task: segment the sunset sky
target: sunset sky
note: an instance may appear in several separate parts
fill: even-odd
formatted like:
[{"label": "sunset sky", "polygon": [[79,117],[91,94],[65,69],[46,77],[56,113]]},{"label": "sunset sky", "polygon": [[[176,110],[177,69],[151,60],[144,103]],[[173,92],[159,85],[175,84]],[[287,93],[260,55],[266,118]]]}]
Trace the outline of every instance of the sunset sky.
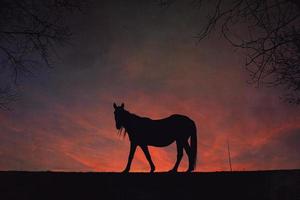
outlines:
[{"label": "sunset sky", "polygon": [[[186,1],[179,1],[166,9],[159,6],[156,1],[99,1],[89,8],[85,15],[79,15],[69,21],[74,33],[72,43],[59,49],[59,57],[53,69],[45,68],[36,72],[36,76],[23,80],[20,99],[13,104],[13,111],[0,111],[0,170],[22,170],[97,171],[122,171],[126,165],[129,149],[128,137],[123,138],[117,135],[113,113],[113,102],[125,104],[125,109],[136,114],[156,119],[163,118],[175,113],[187,115],[195,121],[198,129],[198,161],[196,171],[222,171],[229,170],[227,151],[227,138],[230,144],[233,170],[259,170],[300,168],[300,107],[286,104],[280,100],[281,91],[275,88],[258,88],[247,83],[249,75],[243,66],[245,60],[242,53],[235,49],[216,33],[199,43],[195,37],[205,23],[205,15]],[[172,168],[176,159],[176,145],[172,145],[164,148],[149,148],[157,171],[166,171]],[[149,165],[139,148],[131,166],[132,171],[149,171]],[[184,171],[187,167],[187,157],[185,153],[179,169]]]}]

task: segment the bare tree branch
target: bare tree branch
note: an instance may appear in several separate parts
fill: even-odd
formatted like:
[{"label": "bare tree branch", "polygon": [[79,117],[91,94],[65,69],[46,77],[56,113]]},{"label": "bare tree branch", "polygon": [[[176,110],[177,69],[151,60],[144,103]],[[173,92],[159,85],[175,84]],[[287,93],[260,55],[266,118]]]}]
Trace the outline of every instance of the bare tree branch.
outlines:
[{"label": "bare tree branch", "polygon": [[[235,0],[231,1],[217,0],[214,9],[213,15],[209,17],[208,23],[203,27],[202,31],[198,36],[199,41],[205,38],[217,27],[220,27],[220,32],[229,43],[240,49],[246,50],[246,67],[250,75],[250,83],[260,85],[271,87],[279,87],[284,88],[285,92],[284,98],[287,102],[299,104],[300,100],[300,8],[298,1],[289,0]],[[209,2],[202,1],[202,5]]]},{"label": "bare tree branch", "polygon": [[[191,0],[193,6],[201,9],[205,12],[209,12],[207,18],[207,22],[196,37],[200,41],[206,38],[214,32],[219,32],[230,44],[244,52],[246,56],[245,66],[249,74],[250,79],[248,82],[257,86],[277,87],[286,91],[282,98],[285,102],[300,104],[300,2],[297,0],[207,0]],[[163,0],[163,5],[167,4],[169,6],[174,3],[174,0]]]},{"label": "bare tree branch", "polygon": [[2,0],[0,3],[0,74],[1,78],[0,85],[0,108],[5,108],[11,97],[11,93],[5,88],[12,88],[19,84],[20,77],[32,75],[35,68],[39,68],[44,65],[50,67],[52,66],[52,55],[58,47],[67,43],[71,36],[71,32],[66,21],[66,16],[70,13],[81,11],[83,5],[82,1],[76,0],[47,0],[43,1],[37,0],[30,0],[26,1],[18,0]]}]

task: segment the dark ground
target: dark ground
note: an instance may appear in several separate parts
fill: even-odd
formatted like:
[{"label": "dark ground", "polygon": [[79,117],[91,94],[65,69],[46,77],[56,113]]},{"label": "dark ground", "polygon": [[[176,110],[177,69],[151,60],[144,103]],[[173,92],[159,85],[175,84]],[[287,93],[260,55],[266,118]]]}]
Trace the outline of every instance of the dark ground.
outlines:
[{"label": "dark ground", "polygon": [[279,170],[277,171],[230,172],[191,173],[193,174],[177,173],[179,174],[159,173],[152,174],[144,173],[132,173],[128,174],[112,173],[76,173],[54,172],[0,172],[0,199],[7,200],[11,199],[26,200],[38,199],[42,200],[47,199],[55,200],[60,199],[133,199],[147,199],[152,200],[163,199],[167,200],[178,199],[237,199],[241,200],[248,199],[254,200],[261,199],[291,200],[296,199],[300,200],[300,170]]}]

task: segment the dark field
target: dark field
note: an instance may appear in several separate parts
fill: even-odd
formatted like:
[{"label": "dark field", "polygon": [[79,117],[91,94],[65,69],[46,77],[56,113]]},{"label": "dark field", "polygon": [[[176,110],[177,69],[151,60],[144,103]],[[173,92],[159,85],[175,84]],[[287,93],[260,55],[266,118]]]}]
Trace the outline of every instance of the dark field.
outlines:
[{"label": "dark field", "polygon": [[230,199],[228,200],[237,199],[241,200],[248,199],[266,199],[287,200],[300,199],[300,170],[279,170],[277,171],[228,172],[193,173],[191,174],[180,173],[176,174],[162,173],[149,174],[147,173],[132,173],[128,174],[112,173],[80,173],[50,172],[0,172],[0,190],[1,194],[0,199],[7,200],[11,199],[26,200],[38,199],[42,200],[47,199],[88,199],[147,199],[151,200],[164,199]]}]

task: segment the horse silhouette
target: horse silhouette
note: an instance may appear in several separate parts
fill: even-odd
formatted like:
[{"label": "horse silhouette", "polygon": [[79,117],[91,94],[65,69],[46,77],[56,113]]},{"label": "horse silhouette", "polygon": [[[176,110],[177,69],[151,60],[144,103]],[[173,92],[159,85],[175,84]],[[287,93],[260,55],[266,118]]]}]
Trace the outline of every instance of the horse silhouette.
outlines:
[{"label": "horse silhouette", "polygon": [[[155,120],[149,119],[151,118],[141,117],[128,111],[124,109],[124,102],[121,106],[117,106],[114,102],[113,106],[114,108],[115,123],[116,121],[116,127],[121,133],[124,127],[125,130],[124,134],[128,134],[130,142],[130,150],[128,160],[126,167],[123,172],[129,172],[132,160],[137,146],[140,146],[146,157],[149,163],[151,168],[151,172],[155,172],[155,166],[151,158],[148,148],[148,146],[162,147],[167,146],[171,144],[176,140],[177,152],[177,158],[176,162],[174,166],[169,172],[177,172],[177,170],[183,155],[183,150],[184,148],[188,156],[189,164],[187,172],[192,172],[195,168],[196,164],[197,152],[197,136],[196,127],[194,121],[186,116],[177,114],[172,115],[166,118]],[[190,145],[189,142],[189,137],[190,138]]]}]

